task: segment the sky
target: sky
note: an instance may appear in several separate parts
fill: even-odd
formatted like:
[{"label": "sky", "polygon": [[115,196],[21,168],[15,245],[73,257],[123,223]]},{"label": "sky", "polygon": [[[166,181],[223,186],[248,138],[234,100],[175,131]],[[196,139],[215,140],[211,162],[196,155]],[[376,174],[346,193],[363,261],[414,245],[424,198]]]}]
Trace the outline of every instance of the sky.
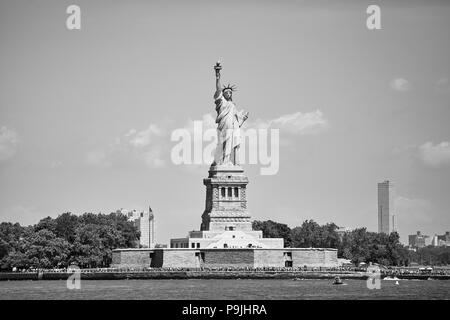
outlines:
[{"label": "sky", "polygon": [[[156,217],[156,238],[159,243],[168,243],[170,238],[184,237],[190,230],[199,229],[205,204],[203,178],[207,177],[208,165],[175,165],[170,154],[176,143],[170,135],[178,128],[189,129],[197,119],[211,126],[215,116],[213,96],[215,88],[214,64],[220,58],[223,82],[236,84],[238,88],[233,97],[237,107],[250,113],[244,128],[259,128],[263,123],[279,129],[279,171],[272,175],[261,175],[261,164],[242,164],[250,182],[247,189],[248,208],[254,220],[275,220],[294,227],[309,219],[350,228],[364,227],[377,232],[377,183],[388,179],[395,184],[398,229],[402,242],[418,230],[430,236],[450,230],[450,36],[450,1],[376,1],[381,10],[381,30],[369,30],[366,25],[368,1],[210,1],[60,1],[0,0],[0,221],[34,224],[44,217],[55,217],[62,213],[109,213],[121,208],[144,210],[150,205]],[[68,30],[66,8],[74,3],[81,8],[81,30]]]}]

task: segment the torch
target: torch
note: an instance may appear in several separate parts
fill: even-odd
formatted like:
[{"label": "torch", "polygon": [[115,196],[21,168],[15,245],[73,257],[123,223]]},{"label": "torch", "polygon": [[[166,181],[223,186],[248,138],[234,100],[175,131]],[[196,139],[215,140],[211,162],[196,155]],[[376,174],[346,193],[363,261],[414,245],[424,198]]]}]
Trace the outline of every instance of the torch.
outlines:
[{"label": "torch", "polygon": [[222,68],[221,63],[220,65],[220,61],[217,61],[216,65],[214,67],[216,74],[216,78],[219,78],[220,76],[220,71]]}]

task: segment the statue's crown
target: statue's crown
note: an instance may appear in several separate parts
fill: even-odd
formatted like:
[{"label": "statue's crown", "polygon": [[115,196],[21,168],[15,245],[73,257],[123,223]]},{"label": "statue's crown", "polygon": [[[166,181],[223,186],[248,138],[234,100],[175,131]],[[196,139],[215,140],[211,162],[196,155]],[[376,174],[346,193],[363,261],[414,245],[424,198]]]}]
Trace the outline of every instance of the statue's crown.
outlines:
[{"label": "statue's crown", "polygon": [[233,91],[231,92],[237,91],[237,89],[235,85],[232,85],[228,84],[227,86],[223,86],[222,92],[223,92],[227,90]]}]

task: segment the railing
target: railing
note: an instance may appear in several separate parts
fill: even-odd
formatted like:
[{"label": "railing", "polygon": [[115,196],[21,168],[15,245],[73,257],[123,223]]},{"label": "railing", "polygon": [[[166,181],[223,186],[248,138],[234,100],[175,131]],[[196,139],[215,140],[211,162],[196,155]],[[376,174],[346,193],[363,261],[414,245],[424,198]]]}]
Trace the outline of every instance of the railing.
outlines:
[{"label": "railing", "polygon": [[[123,267],[121,268],[88,268],[80,269],[80,273],[127,273],[150,272],[213,272],[234,272],[255,273],[262,272],[297,273],[347,273],[349,274],[361,272],[365,273],[367,269],[361,268],[337,267],[298,267],[294,268],[280,267],[263,267],[259,268],[243,267],[222,267],[212,268],[208,267],[192,268],[173,268],[169,267],[161,268],[152,268],[148,267],[144,268],[132,267]],[[431,271],[404,269],[381,269],[379,273],[383,276],[408,275],[450,275],[450,269],[435,269]],[[18,270],[14,272],[18,273],[73,273],[75,269],[71,268],[63,268],[59,269],[40,269]]]}]

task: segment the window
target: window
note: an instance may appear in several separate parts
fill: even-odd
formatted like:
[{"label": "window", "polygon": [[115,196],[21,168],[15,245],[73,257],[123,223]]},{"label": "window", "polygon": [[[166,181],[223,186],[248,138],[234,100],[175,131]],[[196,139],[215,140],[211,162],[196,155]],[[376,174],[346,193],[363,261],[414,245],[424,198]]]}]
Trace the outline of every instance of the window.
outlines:
[{"label": "window", "polygon": [[233,231],[234,229],[235,228],[231,226],[227,228],[229,229],[227,230]]},{"label": "window", "polygon": [[239,198],[239,191],[238,187],[235,187],[234,190],[234,196],[235,198]]},{"label": "window", "polygon": [[221,197],[224,198],[225,196],[225,188],[221,188]]},{"label": "window", "polygon": [[191,243],[191,248],[195,248],[195,243]]},{"label": "window", "polygon": [[231,198],[232,196],[232,188],[230,187],[228,187],[228,197]]},{"label": "window", "polygon": [[152,252],[150,252],[149,257],[150,259],[154,258],[154,253]]},{"label": "window", "polygon": [[200,243],[197,243],[196,246],[198,248],[200,248]]}]

